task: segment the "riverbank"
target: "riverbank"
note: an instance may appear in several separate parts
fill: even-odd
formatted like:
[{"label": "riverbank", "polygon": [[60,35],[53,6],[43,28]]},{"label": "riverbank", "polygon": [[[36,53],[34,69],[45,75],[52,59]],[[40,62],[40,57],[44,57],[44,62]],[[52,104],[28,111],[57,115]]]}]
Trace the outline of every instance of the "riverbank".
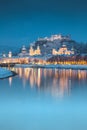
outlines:
[{"label": "riverbank", "polygon": [[64,69],[82,69],[87,70],[87,65],[63,65],[59,64],[55,65],[52,64],[48,65],[44,65],[30,64],[17,64],[13,67],[17,67],[28,68],[48,68],[48,69],[52,68],[55,69],[53,68]]},{"label": "riverbank", "polygon": [[0,68],[0,79],[9,78],[7,77],[15,76],[17,74],[14,72],[4,68]]},{"label": "riverbank", "polygon": [[15,63],[11,63],[7,64],[8,63],[2,63],[1,65],[0,63],[0,67],[14,67],[15,65]]}]

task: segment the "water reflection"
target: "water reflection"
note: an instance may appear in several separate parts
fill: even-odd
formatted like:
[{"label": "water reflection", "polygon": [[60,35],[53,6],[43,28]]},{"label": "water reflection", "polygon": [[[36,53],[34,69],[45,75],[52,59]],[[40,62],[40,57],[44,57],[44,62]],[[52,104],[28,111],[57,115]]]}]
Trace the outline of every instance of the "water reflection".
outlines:
[{"label": "water reflection", "polygon": [[12,77],[9,77],[9,84],[11,87],[12,83]]},{"label": "water reflection", "polygon": [[[32,88],[37,87],[39,90],[44,91],[47,93],[51,93],[51,95],[59,96],[63,97],[62,96],[65,94],[69,95],[71,90],[71,87],[75,85],[73,84],[77,82],[79,83],[76,85],[81,85],[81,84],[86,82],[87,77],[87,71],[85,70],[70,70],[72,69],[67,70],[63,69],[64,70],[60,69],[59,70],[57,69],[49,69],[33,68],[13,68],[14,71],[18,73],[20,79],[22,79],[22,81],[23,87],[30,86]],[[12,78],[9,78],[9,84],[11,87],[12,82]],[[85,82],[83,82],[84,80]]]}]

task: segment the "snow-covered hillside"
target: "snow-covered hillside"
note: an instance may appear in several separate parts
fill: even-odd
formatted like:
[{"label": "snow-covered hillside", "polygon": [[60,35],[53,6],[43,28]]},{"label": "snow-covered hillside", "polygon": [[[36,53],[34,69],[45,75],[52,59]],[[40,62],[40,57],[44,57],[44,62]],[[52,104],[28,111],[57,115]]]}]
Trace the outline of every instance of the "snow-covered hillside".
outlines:
[{"label": "snow-covered hillside", "polygon": [[60,35],[52,35],[52,36],[48,38],[48,37],[43,38],[39,38],[36,42],[32,44],[33,48],[37,48],[37,46],[39,46],[43,55],[46,54],[52,54],[52,49],[56,49],[57,50],[61,47],[62,47],[63,44],[65,44],[69,50],[70,49],[73,47],[76,48],[76,42],[69,37],[71,36],[63,36],[59,34]]},{"label": "snow-covered hillside", "polygon": [[13,74],[11,71],[6,69],[0,68],[0,79],[12,76]]}]

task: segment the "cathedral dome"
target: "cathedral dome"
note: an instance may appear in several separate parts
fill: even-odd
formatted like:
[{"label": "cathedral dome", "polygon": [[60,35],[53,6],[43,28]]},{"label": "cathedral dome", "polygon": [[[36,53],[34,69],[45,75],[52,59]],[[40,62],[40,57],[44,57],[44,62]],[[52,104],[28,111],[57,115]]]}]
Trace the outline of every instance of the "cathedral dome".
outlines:
[{"label": "cathedral dome", "polygon": [[22,48],[22,53],[26,53],[26,49],[24,45]]}]

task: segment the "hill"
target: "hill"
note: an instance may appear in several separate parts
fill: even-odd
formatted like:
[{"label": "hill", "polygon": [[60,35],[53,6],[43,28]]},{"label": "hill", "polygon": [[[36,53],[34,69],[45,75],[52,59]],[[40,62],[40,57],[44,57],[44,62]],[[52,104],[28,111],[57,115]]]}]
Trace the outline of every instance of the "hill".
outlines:
[{"label": "hill", "polygon": [[66,45],[69,50],[73,47],[75,52],[76,53],[80,54],[85,53],[87,53],[87,42],[86,44],[82,43],[79,43],[74,40],[72,40],[70,36],[63,36],[59,34],[60,35],[53,35],[49,38],[47,37],[43,38],[39,38],[35,43],[31,44],[35,50],[37,47],[38,46],[39,46],[41,50],[41,52],[43,55],[46,54],[52,54],[52,49],[56,49],[57,50],[61,47],[63,46],[61,45]]}]

